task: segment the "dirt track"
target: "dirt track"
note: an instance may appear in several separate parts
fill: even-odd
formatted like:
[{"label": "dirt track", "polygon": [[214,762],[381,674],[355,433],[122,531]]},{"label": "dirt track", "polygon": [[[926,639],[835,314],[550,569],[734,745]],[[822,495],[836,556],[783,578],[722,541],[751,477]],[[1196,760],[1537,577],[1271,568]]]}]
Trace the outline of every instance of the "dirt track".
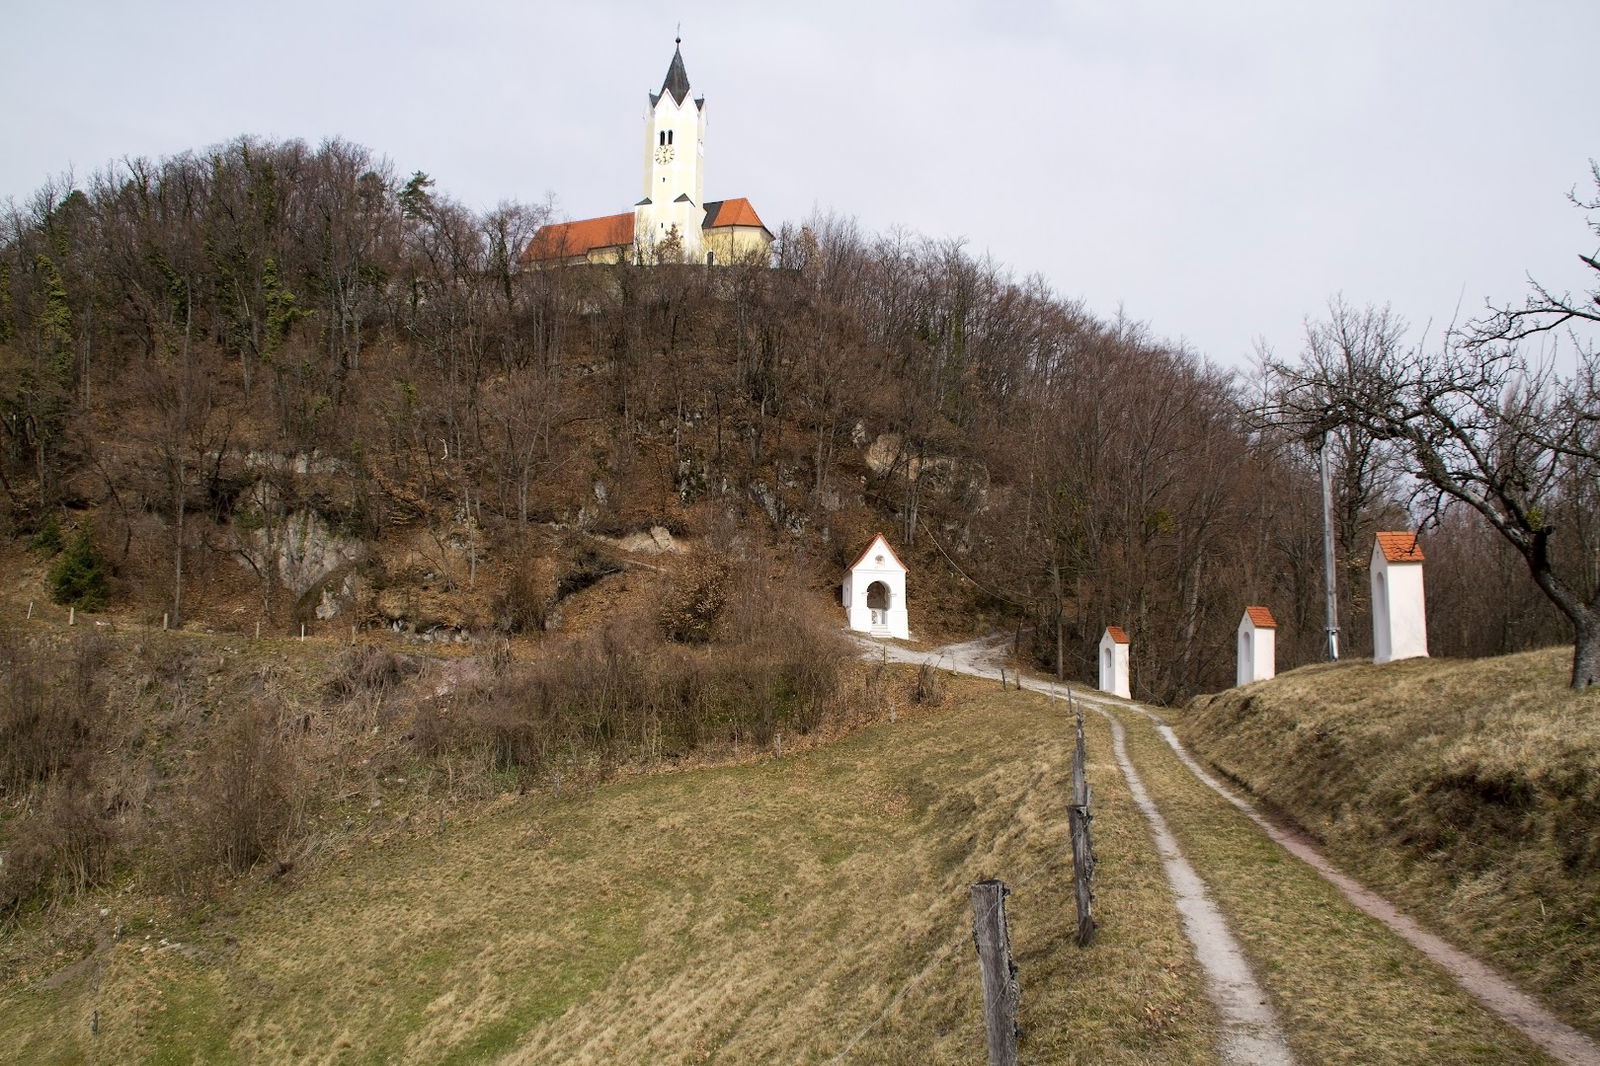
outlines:
[{"label": "dirt track", "polygon": [[[1378,920],[1442,968],[1471,995],[1558,1060],[1572,1066],[1600,1066],[1600,1044],[1560,1020],[1492,968],[1427,931],[1391,903],[1338,870],[1299,832],[1271,821],[1200,766],[1184,748],[1163,718],[1154,709],[1075,686],[1072,695],[1108,718],[1118,739],[1118,761],[1149,822],[1168,869],[1168,878],[1197,959],[1208,974],[1208,988],[1225,1024],[1221,1047],[1225,1061],[1236,1063],[1288,1063],[1294,1061],[1222,915],[1211,905],[1202,882],[1182,856],[1121,746],[1122,713],[1146,716],[1191,773],[1251,819],[1273,842],[1314,869],[1359,909]],[[1002,675],[1000,660],[1006,637],[995,636],[924,651],[886,642],[862,640],[865,655],[918,664],[930,662],[955,672],[999,680]],[[1064,690],[1054,682],[1021,676],[1021,685],[1046,694]]]},{"label": "dirt track", "polygon": [[[1221,1056],[1224,1062],[1246,1066],[1289,1066],[1294,1060],[1267,995],[1256,979],[1240,945],[1207,890],[1207,886],[1185,856],[1127,754],[1122,723],[1113,712],[1096,702],[1090,704],[1106,718],[1112,729],[1117,760],[1132,795],[1147,820],[1188,939],[1206,976],[1207,994],[1217,1009],[1223,1030],[1219,1038]],[[1001,671],[997,661],[1003,637],[946,646],[926,655],[898,645],[883,644],[892,660],[908,662],[936,661],[940,667],[981,677],[1000,678]],[[1024,678],[1025,687],[1048,693],[1060,687],[1047,682]]]}]

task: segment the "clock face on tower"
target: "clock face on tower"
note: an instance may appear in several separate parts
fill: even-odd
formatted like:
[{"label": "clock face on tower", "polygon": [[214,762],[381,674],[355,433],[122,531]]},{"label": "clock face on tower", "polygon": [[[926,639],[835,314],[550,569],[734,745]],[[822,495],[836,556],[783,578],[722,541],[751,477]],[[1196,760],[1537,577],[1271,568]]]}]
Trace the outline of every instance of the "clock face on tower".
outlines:
[{"label": "clock face on tower", "polygon": [[675,149],[671,146],[663,146],[656,149],[655,160],[658,164],[664,165],[670,163],[673,159],[675,155]]}]

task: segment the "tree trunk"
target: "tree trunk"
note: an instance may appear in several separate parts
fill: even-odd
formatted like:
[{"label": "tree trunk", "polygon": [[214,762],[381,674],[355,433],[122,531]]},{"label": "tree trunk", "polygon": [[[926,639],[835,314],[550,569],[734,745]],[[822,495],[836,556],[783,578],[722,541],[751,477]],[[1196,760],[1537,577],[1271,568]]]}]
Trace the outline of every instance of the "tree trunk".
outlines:
[{"label": "tree trunk", "polygon": [[1571,689],[1583,690],[1600,682],[1600,626],[1594,619],[1581,624],[1575,624],[1574,651],[1571,679]]},{"label": "tree trunk", "polygon": [[174,539],[174,581],[172,611],[172,624],[176,627],[181,626],[183,621],[183,573],[185,505],[182,479],[180,475],[176,480],[175,534]]},{"label": "tree trunk", "polygon": [[1058,682],[1064,680],[1064,651],[1062,586],[1059,560],[1052,557],[1051,572],[1055,622],[1055,677]]},{"label": "tree trunk", "polygon": [[1597,598],[1581,599],[1579,593],[1560,579],[1553,571],[1548,550],[1549,540],[1552,530],[1548,527],[1535,532],[1531,543],[1520,541],[1507,534],[1504,528],[1497,526],[1498,530],[1522,553],[1535,583],[1551,602],[1572,622],[1574,634],[1574,652],[1570,686],[1574,690],[1582,690],[1600,682],[1600,611],[1596,607]]}]

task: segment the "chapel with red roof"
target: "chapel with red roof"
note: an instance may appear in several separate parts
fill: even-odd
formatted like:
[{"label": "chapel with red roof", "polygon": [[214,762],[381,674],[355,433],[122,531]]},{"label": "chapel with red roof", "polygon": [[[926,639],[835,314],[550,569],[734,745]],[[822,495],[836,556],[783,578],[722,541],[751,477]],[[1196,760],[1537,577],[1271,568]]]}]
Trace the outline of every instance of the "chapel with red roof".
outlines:
[{"label": "chapel with red roof", "polygon": [[692,97],[679,39],[659,93],[650,93],[645,118],[643,197],[626,213],[542,226],[519,257],[525,267],[630,261],[641,263],[677,262],[714,264],[768,259],[773,237],[747,198],[706,201],[703,194],[706,121],[705,97]]}]

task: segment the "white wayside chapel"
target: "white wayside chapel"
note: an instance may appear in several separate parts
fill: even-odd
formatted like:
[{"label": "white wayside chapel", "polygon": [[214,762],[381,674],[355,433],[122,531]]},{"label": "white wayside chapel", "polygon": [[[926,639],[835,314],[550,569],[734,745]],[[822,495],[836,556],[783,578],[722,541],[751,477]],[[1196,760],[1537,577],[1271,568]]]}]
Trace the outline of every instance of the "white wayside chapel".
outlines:
[{"label": "white wayside chapel", "polygon": [[1124,698],[1131,698],[1129,661],[1130,641],[1122,628],[1110,625],[1105,631],[1099,646],[1099,690]]},{"label": "white wayside chapel", "polygon": [[1275,619],[1266,606],[1247,606],[1237,631],[1238,652],[1237,685],[1242,686],[1257,681],[1275,677]]},{"label": "white wayside chapel", "polygon": [[842,601],[847,611],[848,626],[852,630],[901,639],[910,639],[909,622],[906,601],[906,567],[896,556],[883,534],[879,533],[847,572],[842,585]]},{"label": "white wayside chapel", "polygon": [[1413,532],[1380,532],[1376,534],[1370,567],[1373,637],[1373,662],[1380,664],[1400,659],[1428,656],[1423,573],[1423,554]]}]

